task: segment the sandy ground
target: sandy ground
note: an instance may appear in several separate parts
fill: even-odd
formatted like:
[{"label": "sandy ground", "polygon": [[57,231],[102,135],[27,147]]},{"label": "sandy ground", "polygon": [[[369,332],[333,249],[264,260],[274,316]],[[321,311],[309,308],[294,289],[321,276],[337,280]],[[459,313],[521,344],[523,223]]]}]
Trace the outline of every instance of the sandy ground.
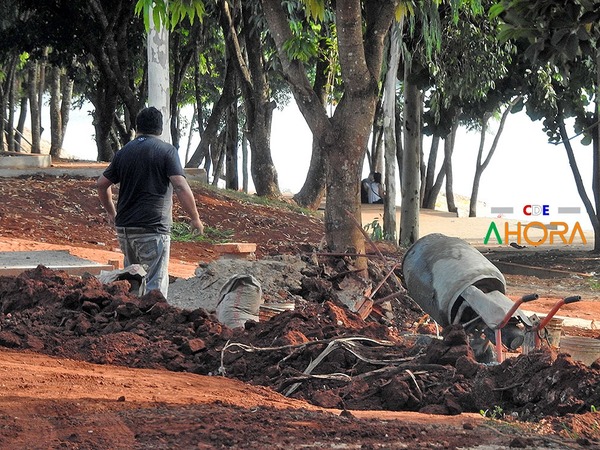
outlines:
[{"label": "sandy ground", "polygon": [[[498,250],[506,247],[506,243],[500,246],[492,233],[487,244],[483,244],[492,222],[494,222],[503,240],[506,223],[511,232],[516,232],[519,221],[501,218],[485,217],[459,217],[455,214],[446,211],[430,210],[421,210],[419,222],[419,235],[423,236],[433,233],[442,233],[446,235],[463,239],[481,250],[490,249]],[[583,243],[578,232],[574,238],[572,244],[563,244],[558,236],[553,237],[554,244],[550,244],[550,227],[547,234],[546,243],[537,247],[539,249],[563,248],[573,250],[593,250],[593,233],[589,231],[583,231],[587,243]],[[376,219],[383,224],[383,205],[362,205],[363,225],[370,223]],[[544,233],[541,228],[528,228],[527,236],[531,241],[542,239]],[[397,206],[397,227],[399,230],[400,218],[400,207]],[[527,246],[523,233],[520,244]],[[570,238],[571,230],[565,235]],[[510,237],[516,241],[516,234]],[[524,228],[526,224],[524,222],[520,225]]]},{"label": "sandy ground", "polygon": [[[420,215],[420,235],[424,236],[431,233],[441,233],[466,240],[477,248],[483,251],[491,249],[500,250],[507,247],[503,245],[499,245],[492,241],[487,243],[491,245],[483,245],[484,238],[490,225],[491,218],[478,218],[458,217],[454,214],[440,211],[431,211],[423,210]],[[122,254],[118,249],[94,250],[69,246],[68,244],[62,245],[47,244],[28,240],[0,237],[0,251],[66,250],[78,257],[90,260],[102,264],[107,264],[111,261],[122,261]],[[189,278],[193,276],[197,265],[175,260],[171,260],[170,265],[170,274],[175,277],[182,278]],[[383,213],[381,205],[363,205],[363,225],[370,223],[376,219],[382,220]],[[592,235],[588,233],[588,244],[576,243],[562,248],[582,250],[592,250]],[[559,246],[545,245],[537,248],[542,249],[560,248]],[[512,222],[498,219],[497,224],[499,228],[506,222]]]}]

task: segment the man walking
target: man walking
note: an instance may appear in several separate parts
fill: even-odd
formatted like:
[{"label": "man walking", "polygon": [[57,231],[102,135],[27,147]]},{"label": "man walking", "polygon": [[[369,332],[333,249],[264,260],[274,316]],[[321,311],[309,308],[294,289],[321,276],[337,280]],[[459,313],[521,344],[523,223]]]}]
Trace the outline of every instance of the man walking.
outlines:
[{"label": "man walking", "polygon": [[[193,194],[186,179],[175,147],[161,140],[163,118],[161,112],[152,106],[140,111],[136,118],[136,137],[117,152],[109,166],[97,180],[97,190],[100,201],[107,213],[110,223],[114,223],[121,249],[124,255],[124,265],[138,264],[143,265],[147,273],[146,280],[146,292],[158,288],[166,299],[169,282],[168,269],[172,220],[173,192],[177,195],[182,207],[191,218],[191,226],[198,234],[202,234],[204,226],[200,219]],[[112,187],[115,183],[120,185],[116,210],[112,198]]]}]

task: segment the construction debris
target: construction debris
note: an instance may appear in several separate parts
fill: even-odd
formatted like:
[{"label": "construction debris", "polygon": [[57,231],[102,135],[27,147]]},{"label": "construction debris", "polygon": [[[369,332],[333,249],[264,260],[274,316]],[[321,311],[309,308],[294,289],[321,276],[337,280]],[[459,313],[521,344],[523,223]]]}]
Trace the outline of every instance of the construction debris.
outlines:
[{"label": "construction debris", "polygon": [[[74,277],[39,266],[16,277],[0,277],[0,345],[97,363],[124,365],[130,367],[163,367],[168,370],[225,376],[264,386],[317,405],[345,409],[372,409],[405,410],[451,414],[499,408],[520,418],[538,418],[549,415],[586,412],[600,403],[600,366],[596,361],[590,367],[548,350],[538,350],[508,360],[501,364],[486,365],[476,362],[462,325],[451,325],[443,328],[441,337],[416,333],[416,326],[422,314],[408,298],[395,299],[393,322],[373,314],[365,320],[335,299],[334,292],[338,288],[337,275],[348,268],[313,266],[307,258],[293,310],[287,310],[265,322],[248,321],[244,327],[232,329],[220,323],[215,315],[202,308],[182,309],[169,305],[157,290],[141,297],[131,294],[129,281],[119,280],[105,286],[95,277]],[[370,272],[385,274],[387,269],[370,267]],[[387,286],[380,289],[382,297],[389,295]]]}]

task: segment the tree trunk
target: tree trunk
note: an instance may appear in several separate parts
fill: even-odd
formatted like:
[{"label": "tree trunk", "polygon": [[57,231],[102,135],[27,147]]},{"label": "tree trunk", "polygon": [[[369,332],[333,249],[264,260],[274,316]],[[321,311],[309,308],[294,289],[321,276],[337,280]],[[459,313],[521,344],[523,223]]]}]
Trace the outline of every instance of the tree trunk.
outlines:
[{"label": "tree trunk", "polygon": [[112,157],[114,156],[115,150],[111,144],[111,138],[110,134],[113,127],[113,123],[114,113],[117,107],[118,93],[114,85],[105,83],[103,78],[97,82],[95,95],[91,99],[95,108],[93,116],[93,122],[98,150],[98,161],[103,162],[111,161]]},{"label": "tree trunk", "polygon": [[509,102],[505,110],[502,114],[498,130],[495,136],[491,147],[484,161],[482,162],[486,130],[489,119],[489,115],[485,113],[482,119],[482,127],[480,143],[476,164],[476,168],[475,173],[472,191],[470,199],[469,213],[469,217],[476,217],[476,212],[479,184],[480,186],[480,180],[484,170],[487,168],[496,150],[508,116],[511,112],[515,104],[521,100],[522,96],[518,96]]},{"label": "tree trunk", "polygon": [[428,201],[428,209],[433,209],[434,211],[437,201],[437,197],[438,197],[445,180],[445,161],[442,167],[438,173],[438,175],[434,184],[431,191],[430,198]]},{"label": "tree trunk", "polygon": [[225,162],[226,184],[226,188],[237,191],[239,189],[237,157],[238,155],[238,117],[237,108],[234,106],[229,106],[227,113],[227,120],[225,144]]},{"label": "tree trunk", "polygon": [[369,163],[370,172],[377,172],[383,174],[384,172],[384,149],[383,144],[384,144],[383,115],[384,115],[382,102],[380,98],[383,95],[379,95],[375,111],[372,128],[372,136],[371,155]]},{"label": "tree trunk", "polygon": [[[4,124],[4,128],[6,131],[6,141],[8,145],[8,150],[12,152],[18,151],[15,140],[15,131],[14,127],[15,121],[15,104],[17,96],[17,90],[19,83],[17,79],[17,58],[11,58],[6,76],[5,83],[0,89],[4,92],[6,86],[8,97],[8,101],[5,102],[4,95],[2,95],[3,100],[0,104],[2,104],[2,118],[0,118],[0,124]],[[5,121],[4,115],[4,111],[8,111],[8,116]],[[0,142],[0,151],[4,149],[4,145]],[[1,139],[5,139],[3,135]]]},{"label": "tree trunk", "polygon": [[46,69],[48,57],[49,48],[45,47],[42,52],[42,56],[38,62],[37,60],[38,70],[38,76],[37,80],[38,84],[37,91],[37,99],[39,115],[40,144],[41,146],[41,135],[43,134],[44,128],[42,124],[42,120],[41,113],[43,110],[43,98],[45,90],[46,84]]},{"label": "tree trunk", "polygon": [[[420,171],[420,194],[419,198],[420,202],[419,206],[420,208],[423,201],[422,199],[424,191],[424,185],[426,176],[427,168],[424,160],[423,141],[423,134],[421,130],[419,137],[419,142],[418,140],[420,159],[419,157]],[[419,117],[423,118],[424,112],[424,106],[422,103],[420,106]],[[420,97],[423,98],[423,96]]]},{"label": "tree trunk", "polygon": [[[350,102],[340,103],[336,109],[333,119],[333,129],[331,135],[327,135],[324,147],[327,152],[328,168],[326,180],[327,198],[325,213],[325,223],[326,239],[329,250],[335,253],[364,253],[365,249],[364,238],[360,227],[355,224],[361,224],[360,184],[362,164],[372,122],[372,117],[375,107],[375,93],[369,98],[365,96],[365,102],[361,105],[367,112],[359,115],[358,98],[354,99],[355,104],[351,106]],[[357,268],[366,268],[366,262],[363,257],[356,260]],[[369,108],[372,114],[368,113]]]},{"label": "tree trunk", "polygon": [[596,221],[591,223],[597,223],[599,226],[594,228],[594,253],[600,253],[600,122],[600,48],[596,48],[596,78],[595,113],[596,132],[593,139],[593,174],[592,185],[595,201],[595,213]]},{"label": "tree trunk", "polygon": [[186,165],[189,160],[189,153],[190,153],[192,137],[194,129],[194,124],[196,123],[197,119],[197,108],[195,104],[194,103],[192,117],[190,121],[188,133],[188,137],[187,141],[185,154],[184,159],[184,165]]},{"label": "tree trunk", "polygon": [[593,251],[596,252],[600,251],[600,221],[596,211],[586,192],[576,160],[566,129],[563,118],[559,118],[558,122],[561,138],[566,151],[569,163],[579,195],[583,203],[593,228],[595,241],[594,244]]},{"label": "tree trunk", "polygon": [[293,200],[300,206],[316,211],[322,202],[325,193],[326,171],[326,166],[325,153],[321,148],[317,139],[313,138],[311,157],[308,171],[306,179],[300,191],[294,195]]},{"label": "tree trunk", "polygon": [[60,158],[65,135],[68,123],[72,100],[73,81],[66,76],[60,68],[56,66],[52,66],[50,73],[50,101],[49,105],[50,113],[50,120],[51,142],[50,155],[56,158]]},{"label": "tree trunk", "polygon": [[68,125],[69,121],[72,102],[73,89],[74,85],[74,80],[70,78],[67,74],[63,74],[61,80],[61,103],[60,110],[62,125],[61,135],[61,139],[59,145],[62,148]]},{"label": "tree trunk", "polygon": [[[9,79],[0,80],[0,152],[6,151],[5,146],[6,141],[5,138],[5,118],[6,120],[5,114],[7,109],[8,101],[8,91],[10,88]],[[10,149],[10,143],[8,143],[8,149]]]},{"label": "tree trunk", "polygon": [[383,129],[385,145],[385,189],[383,227],[384,239],[396,242],[396,165],[396,140],[395,119],[396,93],[397,75],[400,57],[400,47],[399,24],[393,24],[389,38],[390,45],[388,69],[386,73],[383,103]]},{"label": "tree trunk", "polygon": [[15,138],[15,148],[18,152],[22,151],[21,144],[22,138],[24,131],[27,118],[27,114],[28,108],[27,109],[28,98],[27,94],[23,93],[20,100],[19,113],[19,117],[17,125],[17,132]]},{"label": "tree trunk", "polygon": [[404,93],[405,101],[404,110],[405,118],[404,127],[405,143],[403,155],[402,174],[402,195],[399,246],[408,247],[418,240],[419,236],[420,176],[420,148],[419,144],[421,132],[420,104],[422,100],[422,96],[417,86],[405,75],[404,86]]},{"label": "tree trunk", "polygon": [[225,155],[226,151],[225,147],[226,145],[226,130],[223,130],[215,141],[212,146],[213,150],[212,158],[213,156],[213,176],[212,185],[216,187],[218,184],[219,180],[223,178],[223,163],[225,159]]},{"label": "tree trunk", "polygon": [[248,153],[248,142],[244,133],[242,136],[242,174],[243,192],[248,193],[249,187],[249,181],[248,166],[249,162]]},{"label": "tree trunk", "polygon": [[446,178],[446,193],[447,207],[449,212],[456,213],[458,212],[454,199],[453,186],[452,156],[454,147],[456,133],[458,126],[458,116],[453,120],[452,131],[445,140],[444,145],[444,155],[445,153],[444,167]]},{"label": "tree trunk", "polygon": [[38,90],[38,63],[34,61],[29,62],[28,77],[28,84],[29,104],[31,115],[31,138],[32,136],[31,145],[31,153],[39,154],[41,151],[41,145],[40,114],[37,88]]},{"label": "tree trunk", "polygon": [[63,129],[60,106],[60,90],[61,71],[58,66],[52,66],[50,70],[50,101],[49,105],[50,119],[51,145],[50,152],[51,157],[56,158],[60,157],[62,141],[62,131]]},{"label": "tree trunk", "polygon": [[238,38],[227,2],[221,2],[222,22],[227,48],[233,58],[240,83],[246,114],[247,137],[250,142],[251,152],[251,173],[257,195],[268,197],[279,197],[280,193],[278,185],[277,173],[271,157],[270,138],[273,109],[276,105],[269,100],[269,87],[263,62],[263,48],[260,33],[253,21],[252,12],[250,6],[242,3],[242,33],[244,38],[247,61],[244,59]]},{"label": "tree trunk", "polygon": [[[269,99],[269,87],[263,61],[263,47],[259,33],[255,26],[249,5],[242,3],[243,14],[243,31],[245,39],[250,80],[246,79],[242,80],[242,92],[244,96],[244,102],[248,116],[249,139],[251,148],[251,173],[257,195],[268,197],[277,197],[281,195],[279,188],[277,171],[272,160],[270,144],[272,117],[276,104]],[[251,80],[251,84],[247,82]]]},{"label": "tree trunk", "polygon": [[205,128],[201,134],[201,140],[189,161],[184,166],[190,168],[198,168],[204,159],[209,159],[210,148],[211,144],[215,141],[218,135],[220,122],[227,109],[231,105],[237,100],[236,91],[236,78],[233,61],[231,59],[228,61],[226,74],[222,92],[217,102],[213,105],[213,109],[207,123]]},{"label": "tree trunk", "polygon": [[400,187],[402,186],[403,156],[404,151],[403,144],[402,134],[403,122],[403,112],[398,109],[395,113],[395,128],[396,150],[396,160],[398,167],[398,173],[399,177]]},{"label": "tree trunk", "polygon": [[[18,83],[16,75],[16,65],[9,68],[6,85],[8,88],[8,100],[7,105],[8,117],[6,121],[6,137],[9,151],[16,151],[14,126],[15,112],[15,102]],[[0,123],[5,123],[4,118]],[[0,146],[0,150],[4,147]]]},{"label": "tree trunk", "polygon": [[[362,164],[372,125],[383,58],[384,40],[393,20],[395,2],[361,2],[357,0],[340,1],[335,4],[335,14],[338,27],[343,27],[345,32],[337,34],[338,52],[344,88],[344,92],[332,118],[328,118],[311,86],[306,71],[299,60],[290,60],[285,44],[292,38],[286,13],[279,0],[262,0],[263,10],[282,65],[282,69],[295,97],[297,104],[314,136],[326,154],[327,167],[326,184],[327,199],[325,213],[325,229],[328,248],[334,252],[353,252],[364,253],[365,244],[360,223],[360,184]],[[366,275],[367,263],[366,258],[356,258],[355,265],[360,273]],[[363,8],[368,21],[361,20]]]},{"label": "tree trunk", "polygon": [[189,40],[184,46],[182,43],[182,34],[176,31],[171,34],[171,47],[170,51],[172,70],[171,92],[170,99],[170,127],[171,141],[174,146],[179,149],[180,145],[180,95],[187,71],[193,59],[197,47],[196,43],[200,24],[196,21],[192,26],[188,36]]},{"label": "tree trunk", "polygon": [[425,185],[423,191],[423,196],[422,207],[426,209],[435,209],[435,204],[437,197],[437,193],[435,193],[435,199],[432,192],[434,185],[435,173],[437,161],[437,156],[439,148],[440,136],[434,135],[432,139],[428,160],[425,181]]},{"label": "tree trunk", "polygon": [[[309,209],[316,210],[320,205],[325,194],[326,172],[326,166],[325,153],[320,146],[317,138],[313,135],[311,158],[306,178],[301,190],[292,198],[296,203],[301,206]],[[324,58],[320,58],[316,65],[315,78],[313,89],[325,112],[325,105],[327,97],[327,93],[326,89],[328,76],[327,72],[333,70]],[[323,53],[327,51],[327,45],[325,40],[321,40],[319,44]]]},{"label": "tree trunk", "polygon": [[[198,127],[200,137],[201,139],[203,134],[204,130],[203,128],[205,121],[203,109],[202,84],[200,73],[200,64],[198,54],[201,51],[199,43],[194,54],[194,83],[195,105],[197,113],[197,117]],[[230,71],[229,67],[227,67],[227,73]],[[229,65],[229,59],[227,63]],[[225,78],[225,84],[227,82]]]}]

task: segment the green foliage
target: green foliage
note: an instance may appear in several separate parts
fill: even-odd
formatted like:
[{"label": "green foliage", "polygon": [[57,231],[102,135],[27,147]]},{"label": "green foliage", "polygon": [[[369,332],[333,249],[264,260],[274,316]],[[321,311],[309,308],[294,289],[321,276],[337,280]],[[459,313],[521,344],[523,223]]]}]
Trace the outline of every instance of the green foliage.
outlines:
[{"label": "green foliage", "polygon": [[364,226],[364,230],[368,233],[370,233],[370,238],[374,241],[380,241],[384,239],[384,234],[378,218],[374,218],[372,222]]},{"label": "green foliage", "polygon": [[506,82],[516,48],[512,42],[499,42],[496,37],[497,23],[488,19],[485,15],[475,14],[469,11],[462,11],[459,16],[460,20],[456,23],[447,19],[442,23],[442,51],[432,54],[432,62],[428,65],[434,87],[430,96],[430,113],[433,118],[433,127],[437,130],[438,124],[451,123],[446,116],[454,110],[464,110],[466,120],[472,117],[480,118],[483,113],[497,110],[505,101]]},{"label": "green foliage", "polygon": [[220,230],[216,228],[205,226],[203,235],[199,235],[194,232],[189,224],[184,222],[173,222],[171,237],[174,242],[197,242],[214,243],[212,244],[230,242],[234,232],[230,230]]},{"label": "green foliage", "polygon": [[325,17],[325,2],[322,0],[303,0],[303,2],[306,6],[306,8],[311,18],[316,21],[323,21]]},{"label": "green foliage", "polygon": [[588,282],[591,289],[595,291],[600,291],[600,280],[595,278],[591,279],[589,279]]},{"label": "green foliage", "polygon": [[[306,7],[301,3],[291,0],[286,0],[282,6],[287,9],[292,37],[283,43],[283,49],[290,59],[302,62],[312,84],[318,75],[323,75],[327,78],[323,88],[327,95],[326,104],[337,105],[342,93],[341,70],[339,63],[337,43],[337,35],[334,14],[331,9],[325,9],[323,18],[317,21],[307,14]],[[316,70],[324,70],[323,74],[317,74]],[[320,63],[326,63],[324,69]]]},{"label": "green foliage", "polygon": [[[529,1],[525,0],[502,0],[489,13],[504,21],[498,39],[513,39],[520,47],[521,53],[530,66],[534,81],[541,81],[530,86],[534,89],[526,102],[527,114],[534,120],[544,118],[544,130],[548,136],[550,142],[560,143],[563,139],[560,128],[568,118],[575,118],[575,133],[583,135],[582,144],[592,143],[595,120],[589,106],[593,98],[597,96],[597,53],[600,46],[600,10],[595,2],[576,0],[568,2],[557,2],[550,0]],[[547,73],[547,79],[535,79],[539,74],[540,69]]]},{"label": "green foliage", "polygon": [[524,55],[531,61],[549,62],[558,66],[566,66],[560,70],[569,71],[569,62],[582,57],[595,57],[600,29],[598,25],[600,18],[600,12],[596,2],[583,1],[557,2],[550,0],[541,0],[533,2],[528,0],[503,0],[491,9],[490,14],[496,17],[501,17],[505,23],[500,35],[500,39],[523,39],[527,44]]},{"label": "green foliage", "polygon": [[303,24],[299,21],[291,21],[290,26],[293,36],[290,40],[285,42],[283,48],[287,52],[291,59],[297,59],[306,64],[311,59],[318,55],[318,48],[317,44],[318,42],[314,33],[306,33],[303,29]]},{"label": "green foliage", "polygon": [[410,2],[399,2],[399,3],[395,11],[395,18],[397,22],[401,22],[405,20],[405,18],[415,15],[414,5]]},{"label": "green foliage", "polygon": [[579,434],[566,424],[565,423],[561,423],[560,425],[563,430],[565,435],[569,438],[574,440],[580,438]]},{"label": "green foliage", "polygon": [[484,417],[487,417],[493,419],[500,419],[504,418],[505,414],[503,410],[503,408],[498,405],[497,405],[491,410],[488,409],[484,410],[480,410],[480,414]]},{"label": "green foliage", "polygon": [[[164,0],[160,1],[152,0],[138,0],[135,7],[135,14],[143,16],[146,31],[150,30],[150,19],[152,19],[155,27],[160,28],[162,24],[168,24],[171,30],[185,18],[189,19],[191,25],[193,25],[196,18],[202,22],[205,15],[205,9],[204,2],[200,0]],[[150,11],[152,11],[152,17],[150,17]]]}]

